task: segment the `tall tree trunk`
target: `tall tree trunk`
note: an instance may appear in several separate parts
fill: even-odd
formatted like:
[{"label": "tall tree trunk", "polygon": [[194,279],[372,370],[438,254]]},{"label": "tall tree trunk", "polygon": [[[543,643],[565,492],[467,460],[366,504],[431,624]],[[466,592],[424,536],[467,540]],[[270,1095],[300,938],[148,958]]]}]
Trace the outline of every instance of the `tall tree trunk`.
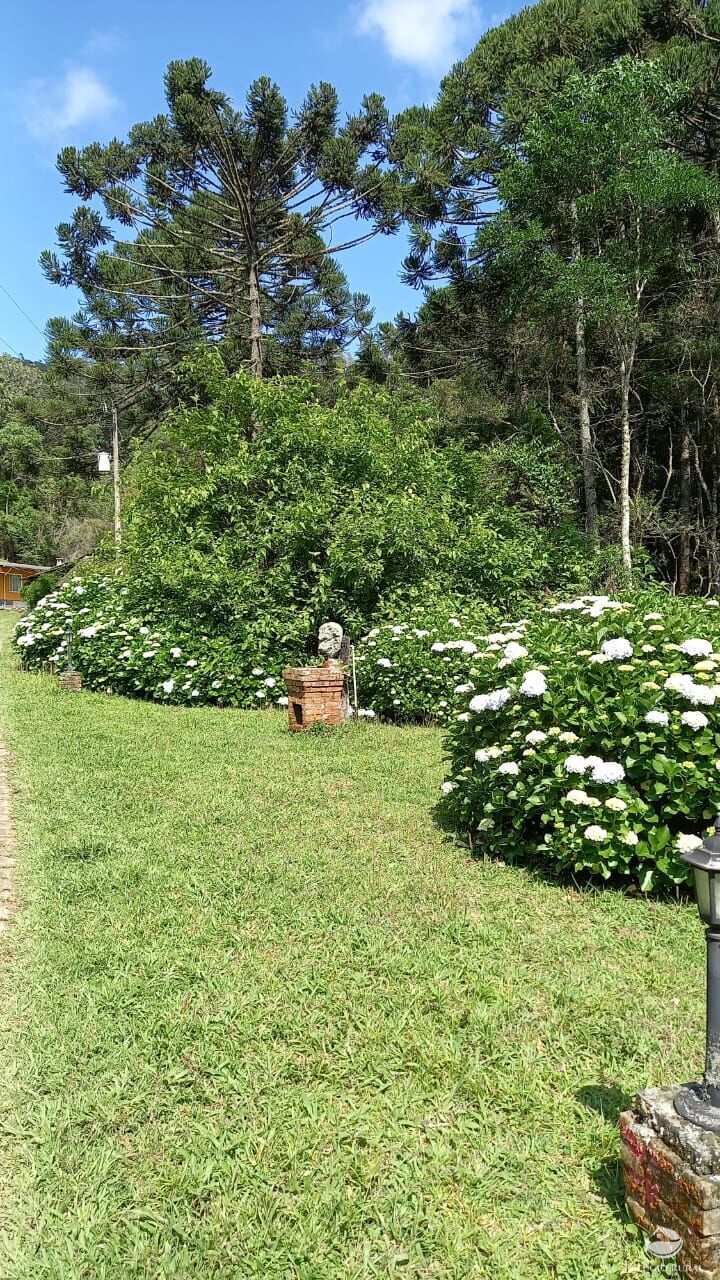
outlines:
[{"label": "tall tree trunk", "polygon": [[711,443],[710,451],[711,475],[709,507],[708,562],[709,593],[715,595],[720,593],[720,545],[718,521],[718,489],[720,485],[720,398],[718,394],[717,384],[714,384],[710,399],[711,403],[711,421],[710,425]]},{"label": "tall tree trunk", "polygon": [[[585,303],[582,295],[577,298],[576,309],[576,360],[579,416],[579,430],[583,476],[587,533],[595,540],[598,535],[598,507],[590,419],[590,406],[587,363]],[[573,224],[572,257],[574,262],[578,262],[581,256],[581,246],[576,234],[577,216],[576,201],[571,202],[571,216]]]},{"label": "tall tree trunk", "polygon": [[632,443],[630,409],[630,394],[634,353],[634,347],[631,353],[624,352],[620,361],[621,421],[621,454],[619,502],[620,512],[620,540],[623,564],[630,582],[632,575],[632,555],[630,535],[630,487]]},{"label": "tall tree trunk", "polygon": [[582,296],[577,299],[576,322],[576,354],[580,440],[583,475],[586,519],[586,528],[590,537],[597,540],[598,532],[598,507],[593,455],[593,450],[590,420],[590,407],[588,383],[584,300]]},{"label": "tall tree trunk", "polygon": [[684,403],[681,410],[680,486],[680,514],[681,526],[676,581],[676,592],[681,595],[688,595],[690,588],[691,538],[692,503],[691,488],[691,446],[687,423],[687,407]]},{"label": "tall tree trunk", "polygon": [[263,372],[261,309],[258,270],[256,261],[252,260],[249,271],[249,304],[250,326],[250,371],[253,377],[262,378]]}]

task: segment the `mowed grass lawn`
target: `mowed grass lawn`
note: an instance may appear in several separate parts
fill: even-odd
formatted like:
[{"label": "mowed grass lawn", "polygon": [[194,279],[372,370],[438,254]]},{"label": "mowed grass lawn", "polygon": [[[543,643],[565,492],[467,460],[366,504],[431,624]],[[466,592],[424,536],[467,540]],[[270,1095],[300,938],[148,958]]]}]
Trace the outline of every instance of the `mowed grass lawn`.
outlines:
[{"label": "mowed grass lawn", "polygon": [[363,724],[331,735],[288,735],[283,714],[171,709],[94,695],[63,695],[50,679],[15,672],[5,648],[0,684],[0,723],[12,752],[21,911],[5,947],[0,1004],[0,1274],[4,1279],[352,1280],[362,1278],[634,1277],[654,1270],[624,1215],[617,1163],[617,1113],[637,1088],[700,1072],[703,1042],[703,939],[693,908],[561,888],[514,867],[471,861],[436,828],[430,815],[442,774],[440,734]]}]

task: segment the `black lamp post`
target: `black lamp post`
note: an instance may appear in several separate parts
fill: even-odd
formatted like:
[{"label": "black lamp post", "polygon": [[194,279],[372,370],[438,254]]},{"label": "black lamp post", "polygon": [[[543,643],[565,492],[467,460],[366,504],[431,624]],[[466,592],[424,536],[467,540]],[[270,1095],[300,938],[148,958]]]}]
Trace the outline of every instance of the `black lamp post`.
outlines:
[{"label": "black lamp post", "polygon": [[720,813],[715,821],[715,834],[696,849],[680,856],[693,868],[697,900],[700,916],[706,926],[707,954],[707,983],[706,1064],[702,1083],[694,1083],[681,1088],[675,1098],[675,1108],[682,1117],[704,1129],[720,1133]]},{"label": "black lamp post", "polygon": [[73,663],[73,654],[72,650],[73,638],[73,628],[71,623],[68,623],[66,631],[66,674],[75,674],[75,669]]}]

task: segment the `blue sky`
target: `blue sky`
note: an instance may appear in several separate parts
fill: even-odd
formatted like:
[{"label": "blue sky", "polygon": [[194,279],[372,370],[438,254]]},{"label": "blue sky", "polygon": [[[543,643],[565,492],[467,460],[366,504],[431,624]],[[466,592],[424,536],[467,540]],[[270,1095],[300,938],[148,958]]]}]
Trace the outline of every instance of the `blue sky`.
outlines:
[{"label": "blue sky", "polygon": [[[215,85],[240,102],[250,81],[262,73],[276,79],[292,107],[300,102],[310,84],[323,78],[337,86],[344,110],[353,111],[366,91],[381,92],[392,110],[434,98],[441,76],[457,57],[466,55],[482,32],[502,20],[519,5],[499,4],[485,10],[474,0],[312,0],[214,0],[206,4],[181,0],[125,0],[121,8],[76,0],[60,5],[43,0],[16,0],[4,14],[4,47],[0,56],[0,160],[6,179],[4,198],[0,204],[0,350],[20,352],[29,358],[40,358],[44,351],[43,327],[48,316],[74,310],[73,295],[45,282],[36,263],[42,249],[53,247],[55,224],[69,217],[76,200],[65,194],[53,163],[59,147],[122,136],[133,123],[163,110],[162,75],[169,60],[200,55],[212,65]],[[378,320],[391,319],[398,310],[414,311],[419,297],[397,279],[403,247],[399,238],[382,238],[341,256],[352,287],[370,293]],[[10,301],[10,293],[28,317]]]}]

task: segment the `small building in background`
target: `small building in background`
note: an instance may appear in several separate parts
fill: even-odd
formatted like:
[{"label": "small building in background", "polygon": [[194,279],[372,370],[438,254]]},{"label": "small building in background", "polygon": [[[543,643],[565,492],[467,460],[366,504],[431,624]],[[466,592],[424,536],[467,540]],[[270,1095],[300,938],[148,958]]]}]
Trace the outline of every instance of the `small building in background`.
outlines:
[{"label": "small building in background", "polygon": [[6,608],[21,603],[20,589],[28,582],[40,574],[48,571],[53,566],[34,565],[0,560],[0,608]]}]

